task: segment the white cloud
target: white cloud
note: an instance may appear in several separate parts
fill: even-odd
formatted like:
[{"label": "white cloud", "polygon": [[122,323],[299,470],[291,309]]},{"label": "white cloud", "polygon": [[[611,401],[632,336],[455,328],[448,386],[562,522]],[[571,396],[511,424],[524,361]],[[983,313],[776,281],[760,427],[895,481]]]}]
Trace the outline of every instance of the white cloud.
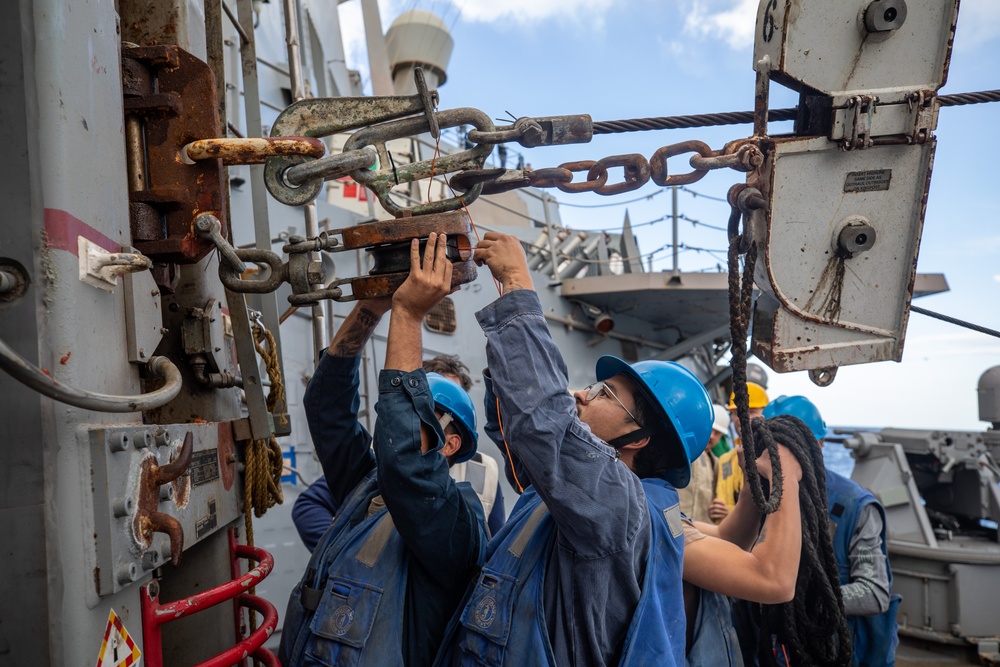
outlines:
[{"label": "white cloud", "polygon": [[592,26],[596,20],[597,28],[603,21],[603,15],[613,4],[613,0],[505,0],[501,3],[494,0],[465,0],[457,5],[463,19],[470,22],[490,23],[508,21],[523,25],[548,19],[567,20],[574,22],[588,21]]},{"label": "white cloud", "polygon": [[759,0],[692,0],[685,13],[685,32],[694,35],[704,37],[722,38],[731,49],[742,49],[753,45],[756,17]]},{"label": "white cloud", "polygon": [[956,39],[956,47],[964,50],[977,47],[989,41],[1000,38],[1000,3],[995,0],[961,0]]}]

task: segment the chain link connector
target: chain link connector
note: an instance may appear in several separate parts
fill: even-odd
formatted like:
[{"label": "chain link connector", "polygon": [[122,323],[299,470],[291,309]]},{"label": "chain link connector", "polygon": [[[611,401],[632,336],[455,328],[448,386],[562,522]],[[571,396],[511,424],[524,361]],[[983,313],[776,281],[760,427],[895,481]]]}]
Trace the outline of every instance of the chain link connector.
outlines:
[{"label": "chain link connector", "polygon": [[690,152],[698,153],[702,157],[710,157],[714,155],[714,151],[705,143],[697,140],[691,140],[662,147],[655,152],[650,160],[651,178],[653,182],[662,187],[693,184],[702,178],[708,173],[708,169],[696,169],[691,173],[670,175],[668,171],[668,158]]},{"label": "chain link connector", "polygon": [[199,160],[220,159],[226,166],[253,164],[264,164],[268,157],[298,155],[316,158],[322,157],[326,151],[325,144],[318,139],[307,137],[273,137],[269,138],[219,138],[199,140],[187,144],[180,150],[180,159],[189,165]]},{"label": "chain link connector", "polygon": [[262,265],[266,265],[269,269],[269,275],[263,279],[255,280],[246,280],[241,278],[241,273],[225,264],[220,264],[219,272],[221,281],[226,288],[233,292],[242,293],[264,294],[276,291],[282,283],[287,281],[287,267],[283,262],[280,256],[270,250],[253,248],[238,248],[234,251],[242,261]]},{"label": "chain link connector", "polygon": [[552,168],[542,168],[534,170],[525,170],[525,174],[531,186],[541,188],[550,188],[557,187],[561,184],[571,183],[573,179],[573,173],[566,169],[558,167]]},{"label": "chain link connector", "polygon": [[[595,174],[595,178],[575,183],[571,182],[563,183],[557,183],[556,186],[559,190],[569,193],[578,193],[595,191],[606,184],[608,177],[608,172],[605,170]],[[560,168],[572,173],[581,172],[590,172],[598,161],[590,160],[568,162],[560,165]]]},{"label": "chain link connector", "polygon": [[498,194],[531,185],[526,170],[508,170],[500,168],[492,169],[468,170],[456,173],[448,182],[453,189],[464,192],[470,189],[475,185],[482,184],[481,194],[487,195]]},{"label": "chain link connector", "polygon": [[600,195],[613,195],[638,190],[650,180],[650,166],[645,157],[639,154],[626,154],[607,157],[597,161],[588,173],[588,180],[594,182],[602,173],[606,182],[609,168],[621,166],[624,170],[624,182],[610,185],[604,185],[593,190]]},{"label": "chain link connector", "polygon": [[[380,124],[360,130],[352,135],[345,145],[345,152],[374,144],[379,157],[380,168],[376,170],[357,169],[351,175],[354,180],[372,190],[384,208],[395,216],[411,215],[415,216],[456,210],[474,201],[482,191],[482,185],[475,185],[461,197],[454,197],[405,208],[392,200],[390,191],[394,186],[434,176],[472,169],[480,169],[492,149],[493,144],[479,144],[468,150],[414,163],[387,168],[391,163],[385,143],[394,139],[416,136],[429,130],[428,121],[423,117],[414,117]],[[436,118],[441,129],[471,124],[480,131],[492,132],[495,126],[485,113],[471,108],[459,108],[436,113]]]},{"label": "chain link connector", "polygon": [[531,121],[532,129],[526,132],[517,142],[522,146],[528,148],[543,146],[589,143],[593,137],[593,122],[591,116],[586,114],[577,114],[561,116],[539,117],[519,120]]},{"label": "chain link connector", "polygon": [[728,152],[724,149],[717,154],[706,157],[699,155],[692,156],[689,162],[693,169],[700,170],[711,170],[727,168],[742,172],[749,172],[753,171],[762,165],[764,160],[763,154],[758,147],[752,144],[743,144],[733,152]]},{"label": "chain link connector", "polygon": [[[767,210],[767,201],[759,190],[744,184],[734,184],[727,193],[727,200],[730,204],[731,210],[727,231],[731,245],[735,244],[738,254],[747,254],[753,241],[753,232],[752,227],[749,223],[749,216],[753,210]],[[744,223],[741,230],[740,225],[741,221]]]}]

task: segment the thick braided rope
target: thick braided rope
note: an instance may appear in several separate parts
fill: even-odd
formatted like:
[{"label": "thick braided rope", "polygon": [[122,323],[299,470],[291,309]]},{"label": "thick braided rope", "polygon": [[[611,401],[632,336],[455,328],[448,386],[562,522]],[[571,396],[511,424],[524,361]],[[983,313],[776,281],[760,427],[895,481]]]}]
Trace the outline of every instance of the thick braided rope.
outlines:
[{"label": "thick braided rope", "polygon": [[756,242],[751,243],[747,251],[742,277],[739,268],[739,259],[742,236],[733,234],[739,225],[740,210],[733,206],[729,227],[731,236],[728,257],[728,284],[730,315],[731,353],[731,366],[733,373],[734,403],[741,426],[741,442],[746,454],[754,451],[755,455],[745,455],[745,485],[750,491],[755,505],[761,513],[767,514],[775,511],[780,503],[783,487],[783,479],[777,447],[772,441],[767,448],[773,471],[771,495],[766,498],[756,463],[756,457],[764,451],[755,446],[753,431],[750,427],[749,406],[746,371],[746,339],[752,305],[753,274],[757,253]]},{"label": "thick braided rope", "polygon": [[786,649],[790,665],[845,666],[851,663],[852,650],[830,533],[825,478],[825,470],[821,450],[809,428],[800,419],[784,415],[767,420],[754,420],[752,427],[759,442],[770,444],[779,442],[789,448],[801,465],[803,475],[799,490],[802,527],[802,545],[795,595],[792,601],[777,605],[761,605],[758,644],[758,656],[762,667],[777,666],[772,645],[772,637]]}]

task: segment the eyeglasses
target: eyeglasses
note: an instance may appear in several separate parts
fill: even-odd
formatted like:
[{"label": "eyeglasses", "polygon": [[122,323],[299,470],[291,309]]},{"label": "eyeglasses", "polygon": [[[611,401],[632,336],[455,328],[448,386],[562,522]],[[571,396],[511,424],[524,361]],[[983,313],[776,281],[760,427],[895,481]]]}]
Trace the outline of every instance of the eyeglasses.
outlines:
[{"label": "eyeglasses", "polygon": [[592,401],[602,394],[611,398],[618,403],[633,421],[638,424],[638,421],[632,413],[622,402],[606,383],[602,381],[592,384],[585,388],[586,394],[586,399],[588,402]]}]

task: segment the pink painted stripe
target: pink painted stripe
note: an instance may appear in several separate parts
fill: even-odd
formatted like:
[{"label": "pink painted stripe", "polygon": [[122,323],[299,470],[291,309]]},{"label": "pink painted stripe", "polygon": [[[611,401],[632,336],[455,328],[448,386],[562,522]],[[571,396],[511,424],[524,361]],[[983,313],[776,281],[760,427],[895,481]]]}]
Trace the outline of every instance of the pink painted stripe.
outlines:
[{"label": "pink painted stripe", "polygon": [[74,255],[78,255],[79,247],[77,237],[81,236],[110,252],[117,252],[121,251],[121,245],[67,212],[56,209],[45,209],[44,221],[48,248],[66,250]]}]

